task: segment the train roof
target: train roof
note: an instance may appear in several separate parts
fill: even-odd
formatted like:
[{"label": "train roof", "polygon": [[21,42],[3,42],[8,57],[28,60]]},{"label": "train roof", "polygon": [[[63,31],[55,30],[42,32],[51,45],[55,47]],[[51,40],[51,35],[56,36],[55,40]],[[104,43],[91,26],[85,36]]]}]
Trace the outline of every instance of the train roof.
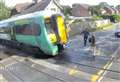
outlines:
[{"label": "train roof", "polygon": [[15,16],[5,20],[1,21],[0,20],[0,24],[12,22],[18,20],[22,19],[35,17],[40,16],[41,16],[45,17],[50,16],[54,14],[59,14],[52,11],[38,11],[40,12],[36,12],[24,15]]}]

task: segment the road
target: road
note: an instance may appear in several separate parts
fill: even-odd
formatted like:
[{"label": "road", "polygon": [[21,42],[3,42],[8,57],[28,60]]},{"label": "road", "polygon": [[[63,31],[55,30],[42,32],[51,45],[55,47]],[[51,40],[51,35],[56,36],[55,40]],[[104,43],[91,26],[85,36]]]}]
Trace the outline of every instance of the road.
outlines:
[{"label": "road", "polygon": [[39,58],[35,56],[37,54],[32,54],[24,52],[14,49],[12,49],[1,46],[0,50],[0,55],[1,59],[0,64],[0,81],[5,82],[119,82],[120,80],[120,42],[119,44],[120,39],[115,37],[114,38],[114,33],[117,27],[118,29],[119,27],[117,24],[114,29],[107,30],[103,31],[99,31],[95,32],[94,33],[96,37],[96,41],[97,47],[95,60],[93,57],[93,53],[89,51],[89,43],[86,48],[83,45],[83,39],[81,35],[77,35],[73,37],[70,38],[68,43],[65,47],[65,51],[58,56],[54,57],[40,57],[39,55]]}]

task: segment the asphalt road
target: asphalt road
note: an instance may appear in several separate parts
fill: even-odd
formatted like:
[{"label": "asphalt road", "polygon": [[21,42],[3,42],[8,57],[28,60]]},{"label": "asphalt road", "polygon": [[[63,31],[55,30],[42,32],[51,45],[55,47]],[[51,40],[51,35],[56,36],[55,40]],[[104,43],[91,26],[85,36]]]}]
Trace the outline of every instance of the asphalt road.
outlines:
[{"label": "asphalt road", "polygon": [[[0,81],[5,82],[98,82],[96,81],[103,82],[115,82],[120,81],[120,42],[119,44],[120,39],[115,37],[114,34],[114,33],[116,30],[116,28],[108,30],[95,32],[92,34],[95,34],[96,38],[96,47],[97,45],[96,55],[94,59],[93,54],[89,49],[90,49],[90,45],[88,43],[86,48],[83,44],[83,39],[82,35],[77,35],[73,37],[71,37],[68,43],[65,47],[65,51],[58,56],[54,57],[48,57],[44,58],[40,56],[36,58],[35,54],[31,54],[17,50],[18,49],[12,49],[5,47],[1,46],[0,49],[0,58],[2,59],[0,62]],[[116,27],[119,28],[118,24]]]}]

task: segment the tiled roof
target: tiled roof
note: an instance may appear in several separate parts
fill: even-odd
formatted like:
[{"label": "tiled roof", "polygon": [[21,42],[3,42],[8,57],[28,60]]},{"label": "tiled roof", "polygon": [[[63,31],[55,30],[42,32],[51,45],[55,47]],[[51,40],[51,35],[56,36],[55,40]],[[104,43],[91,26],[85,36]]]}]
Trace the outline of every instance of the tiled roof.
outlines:
[{"label": "tiled roof", "polygon": [[48,5],[51,1],[52,0],[41,0],[41,1],[29,8],[22,11],[21,14],[25,14],[30,13],[37,11],[44,10]]},{"label": "tiled roof", "polygon": [[32,2],[34,3],[25,3],[17,4],[15,7],[15,8],[17,12],[16,15],[17,13],[22,14],[26,14],[38,11],[44,10],[51,2],[52,1],[53,1],[53,2],[62,12],[63,9],[61,5],[59,4],[57,0],[36,0],[38,1],[36,3]]},{"label": "tiled roof", "polygon": [[[103,8],[106,10],[107,10],[107,14],[111,14],[110,15],[115,13],[115,12],[111,7],[107,7],[107,6]],[[108,11],[109,11],[109,12],[108,13]]]},{"label": "tiled roof", "polygon": [[17,4],[15,7],[17,11],[18,12],[22,12],[20,11],[24,10],[29,7],[33,5],[33,3],[20,3],[22,4]]},{"label": "tiled roof", "polygon": [[81,4],[75,3],[77,4],[73,4],[73,8],[75,6],[80,6],[86,9],[87,9],[91,6],[87,4]]}]

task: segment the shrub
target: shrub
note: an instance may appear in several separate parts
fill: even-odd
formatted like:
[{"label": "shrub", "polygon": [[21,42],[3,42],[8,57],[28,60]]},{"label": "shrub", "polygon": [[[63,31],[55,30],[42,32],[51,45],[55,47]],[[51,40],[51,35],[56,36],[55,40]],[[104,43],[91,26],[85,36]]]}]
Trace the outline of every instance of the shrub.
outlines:
[{"label": "shrub", "polygon": [[100,16],[93,16],[92,19],[95,20],[99,20],[103,18]]},{"label": "shrub", "polygon": [[10,17],[10,10],[5,4],[3,1],[4,0],[0,0],[0,20],[2,20]]},{"label": "shrub", "polygon": [[113,15],[113,18],[118,22],[120,22],[120,15]]}]

